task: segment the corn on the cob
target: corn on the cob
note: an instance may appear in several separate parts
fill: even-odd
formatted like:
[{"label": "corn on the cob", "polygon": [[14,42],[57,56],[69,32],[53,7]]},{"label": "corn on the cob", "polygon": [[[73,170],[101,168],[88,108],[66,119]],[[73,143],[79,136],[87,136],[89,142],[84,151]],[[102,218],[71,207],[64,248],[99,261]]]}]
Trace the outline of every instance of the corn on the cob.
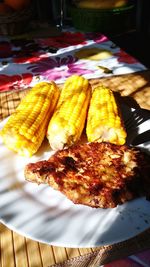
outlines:
[{"label": "corn on the cob", "polygon": [[51,116],[57,103],[59,95],[59,90],[54,82],[41,82],[34,86],[27,94],[22,100],[14,113],[10,117],[3,128],[0,134],[2,137],[3,141],[9,149],[11,149],[23,156],[31,156],[36,153],[42,142],[46,134],[47,127]]},{"label": "corn on the cob", "polygon": [[88,107],[91,95],[91,86],[87,79],[83,77],[77,75],[73,75],[67,79],[61,92],[59,100],[57,106],[48,126],[47,137],[52,148],[52,149],[57,150],[71,145],[78,141],[82,133],[85,123],[87,112]]},{"label": "corn on the cob", "polygon": [[97,141],[98,142],[103,142],[101,141],[113,143],[118,145],[122,145],[125,143],[126,139],[126,133],[120,111],[116,102],[116,100],[113,93],[110,89],[103,86],[97,86],[93,91],[89,108],[87,122],[86,130],[88,141],[91,142]]}]

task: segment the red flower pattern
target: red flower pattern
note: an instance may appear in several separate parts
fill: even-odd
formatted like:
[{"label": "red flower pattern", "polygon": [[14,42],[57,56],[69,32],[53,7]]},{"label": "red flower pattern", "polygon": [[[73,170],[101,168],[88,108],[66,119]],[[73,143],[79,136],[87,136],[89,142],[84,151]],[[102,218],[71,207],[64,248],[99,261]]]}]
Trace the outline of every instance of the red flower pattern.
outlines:
[{"label": "red flower pattern", "polygon": [[130,55],[125,52],[126,51],[121,50],[120,51],[114,54],[114,56],[117,56],[118,58],[118,62],[123,62],[129,64],[133,64],[138,62],[137,59],[136,59]]},{"label": "red flower pattern", "polygon": [[30,73],[24,73],[20,75],[19,74],[17,75],[9,75],[1,74],[0,77],[0,92],[8,91],[13,90],[24,89],[28,87],[32,80],[33,75]]},{"label": "red flower pattern", "polygon": [[[83,47],[88,44],[93,45],[98,45],[102,42],[105,47],[105,42],[107,42],[108,38],[102,34],[98,33],[86,33],[86,34],[78,32],[64,32],[57,36],[44,39],[36,39],[32,40],[24,39],[2,40],[0,42],[0,91],[18,90],[27,88],[30,84],[34,76],[39,76],[39,81],[44,78],[49,80],[50,78],[56,81],[67,77],[72,74],[80,74],[80,75],[93,73],[93,76],[97,74],[97,69],[92,67],[93,61],[91,65],[88,64],[90,63],[82,62],[79,64],[78,60],[74,57],[73,50],[67,50],[67,47],[72,46],[76,46],[80,45]],[[141,69],[136,59],[128,54],[122,50],[118,50],[118,52],[113,54],[116,58],[116,66],[114,66],[117,74],[118,69],[122,69],[122,65],[133,64],[132,68],[136,71]],[[61,48],[66,48],[64,53],[59,53]],[[112,49],[111,44],[106,43],[106,47],[109,45]],[[108,58],[108,68],[111,63]],[[19,75],[17,72],[19,68]],[[124,64],[118,64],[118,62]],[[14,72],[16,67],[16,73]]]},{"label": "red flower pattern", "polygon": [[29,56],[22,54],[22,57],[21,55],[18,57],[16,57],[13,59],[14,63],[21,63],[19,64],[24,63],[35,63],[33,62],[39,63],[37,62],[41,60],[40,53],[38,52],[34,52],[36,53],[31,53],[33,54]]},{"label": "red flower pattern", "polygon": [[86,44],[87,42],[84,34],[77,32],[78,33],[65,32],[60,35],[61,36],[57,36],[54,38],[52,37],[44,39],[40,39],[39,41],[40,45],[52,46],[58,48],[63,48],[67,47],[71,45]]}]

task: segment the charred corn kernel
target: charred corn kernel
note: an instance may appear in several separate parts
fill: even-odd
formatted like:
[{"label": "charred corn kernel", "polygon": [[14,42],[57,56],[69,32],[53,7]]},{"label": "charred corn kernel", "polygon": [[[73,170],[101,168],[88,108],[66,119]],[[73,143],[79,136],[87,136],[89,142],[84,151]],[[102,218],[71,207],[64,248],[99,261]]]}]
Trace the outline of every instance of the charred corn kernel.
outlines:
[{"label": "charred corn kernel", "polygon": [[0,134],[3,140],[7,147],[13,150],[23,156],[31,156],[36,153],[42,142],[46,134],[48,124],[58,100],[59,96],[59,90],[54,82],[49,83],[47,82],[41,82],[34,86],[27,94],[22,100],[14,113],[10,117],[1,131]]},{"label": "charred corn kernel", "polygon": [[126,139],[126,133],[121,116],[121,114],[115,98],[113,93],[110,89],[103,86],[97,86],[93,91],[91,99],[88,113],[86,129],[87,137],[89,142],[93,142],[95,141],[100,142],[104,141],[105,142],[110,142],[115,144],[122,145],[125,143]]},{"label": "charred corn kernel", "polygon": [[75,143],[79,140],[83,130],[85,123],[87,112],[88,107],[91,95],[91,86],[88,81],[88,80],[81,76],[73,75],[67,79],[62,89],[59,100],[57,106],[48,126],[47,137],[49,141],[51,147],[55,150],[62,149],[71,145]]}]

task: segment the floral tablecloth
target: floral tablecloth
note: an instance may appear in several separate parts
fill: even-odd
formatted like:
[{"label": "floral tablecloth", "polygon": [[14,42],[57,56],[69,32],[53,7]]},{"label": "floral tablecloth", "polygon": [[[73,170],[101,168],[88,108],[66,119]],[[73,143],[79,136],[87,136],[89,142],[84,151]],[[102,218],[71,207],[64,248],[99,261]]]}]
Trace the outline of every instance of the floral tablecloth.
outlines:
[{"label": "floral tablecloth", "polygon": [[149,267],[150,265],[150,250],[146,250],[146,251],[139,253],[135,255],[132,255],[124,259],[119,259],[121,260],[114,261],[111,263],[103,265],[103,267]]},{"label": "floral tablecloth", "polygon": [[[105,36],[101,34],[85,34],[77,32],[63,32],[58,36],[46,38],[38,38],[34,39],[30,38],[16,38],[0,37],[0,92],[14,91],[23,90],[31,87],[39,81],[48,81],[53,80],[59,84],[64,82],[66,78],[73,74],[79,74],[89,79],[94,78],[108,77],[114,75],[118,75],[137,72],[139,71],[146,70],[146,67],[133,57],[124,51]],[[150,250],[149,250],[104,265],[106,267],[150,267]],[[73,265],[65,265],[69,267]]]},{"label": "floral tablecloth", "polygon": [[48,81],[53,80],[57,83],[63,83],[67,77],[73,74],[77,74],[82,75],[87,78],[93,78],[106,77],[111,75],[115,75],[135,72],[146,69],[146,67],[117,46],[105,36],[101,34],[88,34],[77,32],[63,32],[58,36],[46,38],[27,39],[23,38],[19,39],[18,38],[10,39],[6,37],[0,37],[0,91],[19,90],[31,87],[36,83],[40,81]]}]

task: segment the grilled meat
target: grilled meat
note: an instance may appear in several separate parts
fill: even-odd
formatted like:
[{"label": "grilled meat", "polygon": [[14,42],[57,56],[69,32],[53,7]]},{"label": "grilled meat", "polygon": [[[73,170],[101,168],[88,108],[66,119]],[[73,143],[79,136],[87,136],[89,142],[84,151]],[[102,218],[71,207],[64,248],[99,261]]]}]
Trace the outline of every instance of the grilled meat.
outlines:
[{"label": "grilled meat", "polygon": [[141,196],[148,195],[150,190],[150,157],[136,148],[132,148],[125,145],[121,146],[103,142],[101,143],[92,142],[94,143],[89,143],[73,146],[67,149],[59,150],[47,160],[37,162],[28,164],[25,169],[25,176],[26,180],[40,184],[41,183],[45,183],[57,190],[61,191],[69,199],[74,203],[86,205],[97,208],[112,208],[127,201]]}]

